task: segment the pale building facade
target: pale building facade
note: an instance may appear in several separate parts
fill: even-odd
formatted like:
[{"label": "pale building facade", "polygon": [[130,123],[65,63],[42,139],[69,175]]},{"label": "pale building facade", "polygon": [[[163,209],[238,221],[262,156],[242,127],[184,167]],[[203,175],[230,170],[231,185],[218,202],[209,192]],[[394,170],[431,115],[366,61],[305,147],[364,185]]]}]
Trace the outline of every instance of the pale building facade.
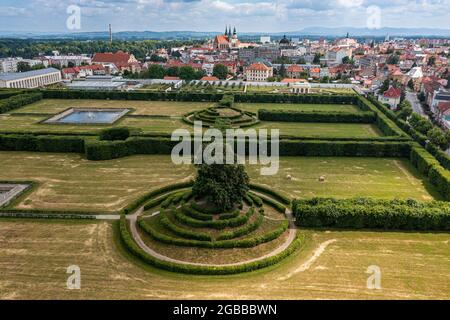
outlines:
[{"label": "pale building facade", "polygon": [[41,87],[61,82],[61,74],[59,70],[54,68],[49,68],[45,69],[19,73],[6,73],[0,74],[0,88],[25,88],[29,89]]}]

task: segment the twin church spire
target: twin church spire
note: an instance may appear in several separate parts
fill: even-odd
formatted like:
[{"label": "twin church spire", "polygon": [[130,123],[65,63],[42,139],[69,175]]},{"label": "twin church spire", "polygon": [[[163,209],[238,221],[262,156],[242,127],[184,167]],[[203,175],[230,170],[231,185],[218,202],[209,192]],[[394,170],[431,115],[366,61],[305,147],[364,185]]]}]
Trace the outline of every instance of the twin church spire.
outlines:
[{"label": "twin church spire", "polygon": [[237,34],[236,29],[234,26],[233,31],[232,33],[231,24],[228,29],[228,27],[227,25],[225,31],[224,35],[229,37],[231,38],[232,36],[236,36]]}]

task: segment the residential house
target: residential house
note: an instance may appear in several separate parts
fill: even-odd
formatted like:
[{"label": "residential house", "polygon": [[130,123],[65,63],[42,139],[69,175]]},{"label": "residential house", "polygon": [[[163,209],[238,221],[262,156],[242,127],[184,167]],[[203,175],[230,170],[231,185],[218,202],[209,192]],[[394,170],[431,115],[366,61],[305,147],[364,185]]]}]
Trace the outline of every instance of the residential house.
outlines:
[{"label": "residential house", "polygon": [[118,51],[115,53],[96,53],[91,61],[96,64],[101,64],[108,68],[112,63],[119,72],[123,72],[126,70],[130,72],[140,72],[141,68],[139,61],[135,58],[133,54],[126,53],[122,51]]},{"label": "residential house", "polygon": [[297,79],[301,78],[302,73],[304,73],[304,69],[298,65],[294,64],[293,65],[289,65],[286,69],[286,74],[289,78],[293,78]]},{"label": "residential house", "polygon": [[392,86],[390,88],[381,95],[379,95],[379,101],[384,104],[388,104],[392,110],[396,110],[398,105],[399,105],[401,96],[401,90]]}]

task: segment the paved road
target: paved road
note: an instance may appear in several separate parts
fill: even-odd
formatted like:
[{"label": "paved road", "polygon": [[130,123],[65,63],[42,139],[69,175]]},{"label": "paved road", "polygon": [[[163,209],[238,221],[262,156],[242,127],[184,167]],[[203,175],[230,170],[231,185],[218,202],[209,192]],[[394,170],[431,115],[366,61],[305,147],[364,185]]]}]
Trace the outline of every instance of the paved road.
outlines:
[{"label": "paved road", "polygon": [[145,252],[158,259],[165,261],[179,264],[190,265],[213,267],[222,266],[236,266],[246,264],[257,261],[265,259],[269,257],[274,256],[288,248],[291,243],[295,240],[296,234],[296,227],[293,221],[294,221],[292,213],[288,208],[286,211],[286,217],[289,221],[289,235],[286,241],[282,245],[271,252],[257,258],[244,261],[236,263],[226,264],[219,264],[221,265],[212,264],[198,263],[188,262],[171,258],[161,254],[148,247],[142,239],[137,229],[137,220],[139,216],[143,213],[143,208],[141,208],[131,215],[128,215],[127,218],[130,223],[130,230],[135,241]]},{"label": "paved road", "polygon": [[414,112],[418,114],[426,117],[426,116],[423,109],[422,108],[420,102],[417,97],[417,93],[416,92],[412,92],[408,90],[407,92],[406,90],[406,99],[410,102]]}]

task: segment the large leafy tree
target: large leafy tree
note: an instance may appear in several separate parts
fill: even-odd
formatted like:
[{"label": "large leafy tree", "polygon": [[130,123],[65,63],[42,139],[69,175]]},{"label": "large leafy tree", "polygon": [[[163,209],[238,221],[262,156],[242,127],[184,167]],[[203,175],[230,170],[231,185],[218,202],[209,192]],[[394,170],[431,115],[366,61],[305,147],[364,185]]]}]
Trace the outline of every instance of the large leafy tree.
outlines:
[{"label": "large leafy tree", "polygon": [[216,64],[213,69],[213,76],[217,77],[218,78],[223,80],[226,79],[226,78],[228,74],[228,70],[226,66],[222,64]]},{"label": "large leafy tree", "polygon": [[[243,165],[237,164],[237,160],[235,155],[233,164],[219,163],[208,164],[204,163],[198,166],[197,176],[193,186],[193,194],[197,197],[205,197],[209,203],[219,210],[223,212],[231,210],[236,204],[240,204],[249,189],[249,178]],[[230,127],[230,122],[220,119],[213,126],[223,132]],[[223,147],[223,159],[225,160],[226,151],[232,152],[231,148],[225,143]]]},{"label": "large leafy tree", "polygon": [[194,195],[200,197],[206,197],[209,203],[223,212],[231,210],[237,204],[241,203],[245,195],[248,191],[249,178],[243,165],[233,164],[201,164],[198,168],[197,176],[193,188]]},{"label": "large leafy tree", "polygon": [[165,74],[165,69],[161,66],[157,64],[153,64],[152,63],[146,72],[146,77],[153,79],[160,79],[164,78]]}]

